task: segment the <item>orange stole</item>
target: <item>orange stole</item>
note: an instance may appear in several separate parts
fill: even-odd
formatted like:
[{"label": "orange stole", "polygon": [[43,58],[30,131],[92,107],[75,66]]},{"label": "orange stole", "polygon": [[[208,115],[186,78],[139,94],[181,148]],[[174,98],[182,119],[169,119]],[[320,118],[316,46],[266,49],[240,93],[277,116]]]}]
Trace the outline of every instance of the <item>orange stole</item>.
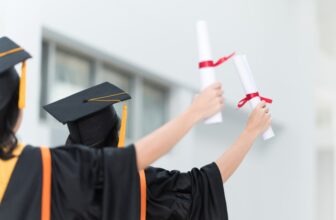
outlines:
[{"label": "orange stole", "polygon": [[41,220],[50,220],[51,218],[51,183],[52,175],[51,177],[52,171],[51,158],[50,149],[44,146],[40,148],[41,152],[42,160],[43,175],[42,176],[42,188],[41,209]]},{"label": "orange stole", "polygon": [[[140,170],[142,171],[139,171],[140,183],[140,197],[141,195],[140,204],[140,220],[146,220],[147,196],[147,187],[146,178],[144,170]],[[127,106],[125,103],[123,106],[122,114],[121,125],[120,129],[119,136],[118,148],[121,148],[125,146],[126,127],[127,119]]]},{"label": "orange stole", "polygon": [[140,180],[140,187],[141,199],[140,220],[146,220],[146,211],[147,205],[146,207],[147,199],[147,191],[146,193],[147,187],[146,178],[144,170],[142,170],[139,172]]}]

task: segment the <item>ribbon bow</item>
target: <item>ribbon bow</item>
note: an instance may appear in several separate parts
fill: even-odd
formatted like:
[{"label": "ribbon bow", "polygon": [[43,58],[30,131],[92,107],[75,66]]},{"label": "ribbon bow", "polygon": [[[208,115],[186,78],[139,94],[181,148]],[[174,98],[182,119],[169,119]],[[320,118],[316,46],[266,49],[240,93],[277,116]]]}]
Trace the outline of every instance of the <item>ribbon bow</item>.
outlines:
[{"label": "ribbon bow", "polygon": [[239,101],[238,106],[238,108],[240,108],[244,106],[247,102],[255,97],[260,97],[261,100],[266,102],[268,103],[272,103],[272,99],[267,98],[260,96],[258,92],[254,92],[256,93],[247,94],[246,97]]},{"label": "ribbon bow", "polygon": [[220,65],[226,61],[228,60],[235,55],[235,52],[233,52],[233,53],[227,56],[221,58],[216,62],[215,63],[211,60],[203,61],[199,62],[199,68],[202,69],[200,68],[212,67],[216,67]]}]

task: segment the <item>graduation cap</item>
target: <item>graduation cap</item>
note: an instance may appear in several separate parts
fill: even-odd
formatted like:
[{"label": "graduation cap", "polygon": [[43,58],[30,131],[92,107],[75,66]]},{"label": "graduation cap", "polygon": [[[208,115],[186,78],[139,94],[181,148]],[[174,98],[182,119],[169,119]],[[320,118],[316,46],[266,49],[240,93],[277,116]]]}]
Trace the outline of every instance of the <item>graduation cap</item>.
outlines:
[{"label": "graduation cap", "polygon": [[32,57],[31,55],[13,41],[7,37],[1,37],[0,40],[0,109],[4,107],[10,99],[17,88],[19,77],[14,67],[16,65],[19,63],[22,63],[21,72],[21,78],[19,86],[19,99],[18,106],[21,110],[25,107],[26,85],[26,60]]},{"label": "graduation cap", "polygon": [[[115,112],[112,105],[132,98],[131,96],[121,89],[114,85],[108,82],[104,82],[104,83],[97,85],[45,106],[43,108],[60,122],[68,125],[70,131],[70,135],[74,135],[76,138],[81,139],[81,142],[86,144],[96,142],[104,139],[109,131],[109,123],[113,123],[113,117]],[[120,132],[119,135],[119,141],[118,146],[124,146],[125,142],[127,111],[127,105],[124,104],[123,108]],[[99,126],[95,128],[95,123],[99,122]]]}]

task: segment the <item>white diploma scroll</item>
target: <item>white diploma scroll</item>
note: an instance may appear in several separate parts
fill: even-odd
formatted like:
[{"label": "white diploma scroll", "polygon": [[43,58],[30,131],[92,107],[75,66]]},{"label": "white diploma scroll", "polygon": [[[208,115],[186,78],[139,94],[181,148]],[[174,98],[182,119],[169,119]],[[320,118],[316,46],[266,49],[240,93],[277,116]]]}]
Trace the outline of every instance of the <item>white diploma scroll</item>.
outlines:
[{"label": "white diploma scroll", "polygon": [[[235,65],[238,71],[241,82],[246,94],[250,94],[254,93],[259,92],[252,74],[252,72],[246,58],[246,55],[236,55],[233,57],[235,64]],[[262,135],[264,140],[270,139],[271,138],[275,136],[272,127],[269,127]],[[252,109],[253,109],[260,103],[261,99],[257,96],[248,101],[249,102]]]},{"label": "white diploma scroll", "polygon": [[[208,61],[212,61],[213,59],[212,58],[210,45],[209,41],[207,25],[205,21],[198,21],[196,26],[197,26],[198,45],[199,55],[199,62]],[[216,82],[216,78],[215,69],[214,67],[207,67],[203,68],[200,68],[201,88],[201,90],[203,90],[210,85]],[[218,113],[209,118],[205,120],[205,123],[208,124],[218,123],[222,122],[222,116],[221,112],[218,112]]]}]

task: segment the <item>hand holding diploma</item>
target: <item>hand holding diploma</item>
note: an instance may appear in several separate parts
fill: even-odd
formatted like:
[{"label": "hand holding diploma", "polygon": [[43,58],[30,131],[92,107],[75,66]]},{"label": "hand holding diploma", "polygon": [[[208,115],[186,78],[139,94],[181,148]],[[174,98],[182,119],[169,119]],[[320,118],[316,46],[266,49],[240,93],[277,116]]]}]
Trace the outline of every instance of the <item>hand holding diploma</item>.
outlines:
[{"label": "hand holding diploma", "polygon": [[250,133],[251,133],[256,136],[260,135],[260,134],[265,132],[270,127],[271,123],[271,116],[269,112],[269,108],[267,106],[265,101],[260,101],[250,114],[245,130]]},{"label": "hand holding diploma", "polygon": [[[243,99],[238,103],[238,107],[240,108],[243,106],[248,102],[250,103],[251,108],[255,109],[260,102],[261,101],[263,101],[267,103],[272,103],[272,100],[261,96],[260,95],[253,77],[252,72],[248,63],[245,55],[237,55],[233,57],[235,64],[239,74],[240,79],[246,94],[246,97]],[[271,138],[275,135],[271,127],[270,126],[263,134],[263,139],[266,140]]]},{"label": "hand holding diploma", "polygon": [[245,128],[233,144],[228,148],[225,151],[216,161],[216,163],[220,171],[222,177],[222,181],[226,182],[239,166],[248,152],[251,148],[257,137],[267,129],[268,129],[271,123],[271,117],[268,109],[266,105],[266,102],[262,101],[256,106],[250,114],[248,121]]},{"label": "hand holding diploma", "polygon": [[[216,62],[213,61],[211,53],[211,49],[209,39],[207,27],[207,25],[205,21],[199,21],[197,24],[198,47],[199,51],[199,66],[201,82],[201,90],[203,90],[210,85],[216,82],[216,80],[215,67],[218,66],[226,61],[231,58],[234,54],[234,53],[226,57],[223,57]],[[206,124],[210,124],[222,122],[222,116],[221,112],[218,112],[218,113],[209,118],[205,121]]]},{"label": "hand holding diploma", "polygon": [[216,82],[206,88],[194,99],[192,104],[182,113],[158,129],[139,140],[135,144],[137,155],[138,166],[139,170],[146,168],[150,164],[170,151],[188,132],[192,128],[200,121],[212,116],[223,109],[224,103],[223,93],[221,83]]},{"label": "hand holding diploma", "polygon": [[224,100],[222,86],[220,82],[215,82],[209,86],[204,89],[201,94],[198,95],[194,100],[192,104],[189,109],[189,111],[194,112],[194,113],[198,119],[199,120],[203,120],[210,117],[219,112],[223,109],[224,105]]}]

